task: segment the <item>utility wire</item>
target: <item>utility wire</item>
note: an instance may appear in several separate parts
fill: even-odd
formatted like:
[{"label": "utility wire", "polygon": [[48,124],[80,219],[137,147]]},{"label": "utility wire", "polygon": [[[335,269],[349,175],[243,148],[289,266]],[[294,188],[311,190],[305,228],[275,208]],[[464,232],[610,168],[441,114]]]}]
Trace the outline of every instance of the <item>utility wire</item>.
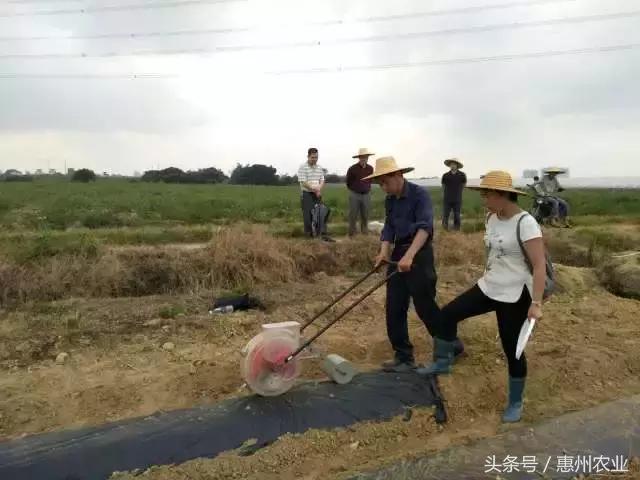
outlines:
[{"label": "utility wire", "polygon": [[75,79],[82,80],[107,80],[130,79],[171,79],[182,78],[182,75],[176,74],[146,73],[124,74],[59,74],[37,73],[0,73],[0,79],[36,79],[59,80]]},{"label": "utility wire", "polygon": [[206,55],[229,52],[330,46],[358,43],[411,40],[436,36],[441,36],[461,34],[473,34],[493,31],[570,24],[580,24],[615,20],[640,16],[640,10],[634,11],[574,17],[567,17],[547,20],[501,24],[430,31],[356,37],[343,39],[311,40],[270,44],[256,44],[234,45],[201,48],[161,49],[134,51],[119,51],[96,53],[67,53],[19,54],[0,54],[0,60],[18,59],[27,60],[59,59],[104,58],[139,56],[158,56],[195,54]]},{"label": "utility wire", "polygon": [[[359,24],[376,23],[423,18],[432,16],[436,16],[473,13],[490,10],[502,9],[543,4],[553,4],[574,2],[579,0],[530,0],[522,2],[493,4],[462,8],[438,10],[384,16],[362,17],[349,20],[338,20],[303,22],[296,24],[296,27],[307,26],[334,26],[348,24]],[[192,29],[169,31],[135,32],[129,33],[110,33],[67,36],[61,35],[0,37],[0,41],[81,40],[139,38],[189,36],[198,35],[242,33],[264,29],[259,26],[245,27],[215,28],[207,29]]]},{"label": "utility wire", "polygon": [[207,4],[217,4],[245,2],[250,0],[181,0],[158,3],[146,3],[113,5],[99,5],[80,8],[73,8],[25,12],[0,13],[0,18],[45,16],[56,15],[82,14],[99,13],[157,9],[166,8],[174,8],[198,5]]},{"label": "utility wire", "polygon": [[[463,14],[472,14],[490,10],[499,10],[540,5],[576,2],[580,0],[525,0],[522,1],[492,4],[450,9],[446,9],[382,16],[359,17],[347,20],[339,19],[296,23],[296,26],[331,26],[361,24],[406,20],[439,16]],[[147,8],[166,8],[170,6],[188,6],[200,3],[219,3],[213,0],[190,0],[192,1],[172,2],[164,4],[157,7],[152,4],[142,4],[143,6],[114,6],[106,8],[116,8],[120,11]],[[16,37],[4,37],[9,40],[48,40],[76,38],[81,39],[106,38],[121,38],[121,34],[100,34],[92,35],[68,37],[58,36]],[[39,15],[51,15],[73,13],[94,13],[96,10],[87,11],[87,9],[71,10],[61,10],[30,13],[6,14],[0,13],[0,18],[5,17]],[[219,29],[213,29],[210,33],[226,33],[243,32],[262,28],[258,27],[246,27]],[[149,36],[159,36],[164,32],[142,32],[127,35],[140,37]],[[183,34],[190,34],[190,29],[176,32],[166,32],[170,35]],[[193,30],[194,34],[207,33],[207,30]],[[250,0],[234,0],[238,1],[252,1]]]},{"label": "utility wire", "polygon": [[434,10],[421,12],[383,16],[376,16],[362,17],[351,20],[334,20],[313,22],[310,24],[319,25],[339,25],[357,23],[369,23],[386,21],[409,20],[420,18],[461,14],[471,14],[491,10],[499,10],[549,4],[556,4],[572,2],[576,2],[580,0],[522,0],[524,1],[508,2],[484,5],[438,10]]},{"label": "utility wire", "polygon": [[[262,72],[267,75],[325,74],[330,73],[356,72],[374,70],[387,70],[407,68],[422,68],[438,66],[444,66],[493,62],[504,62],[528,59],[615,52],[629,52],[640,48],[640,43],[625,44],[566,50],[559,50],[512,54],[491,56],[422,61],[386,64],[357,66],[342,66],[322,68],[289,70],[282,70]],[[169,79],[182,78],[190,76],[186,74],[171,74],[151,73],[129,74],[60,74],[38,73],[0,73],[0,79],[47,79],[51,80],[72,79],[96,80],[133,79]]]},{"label": "utility wire", "polygon": [[169,31],[144,32],[130,33],[116,33],[100,34],[82,35],[66,36],[60,35],[38,36],[8,37],[0,37],[0,42],[19,41],[42,41],[65,40],[87,40],[110,39],[130,39],[143,38],[166,37],[189,36],[237,33],[251,32],[252,28],[215,28],[213,29],[197,29]]},{"label": "utility wire", "polygon": [[605,46],[568,50],[561,50],[537,52],[514,54],[492,56],[424,61],[374,65],[358,66],[343,66],[324,68],[289,70],[284,70],[265,72],[269,75],[317,74],[322,73],[330,73],[353,72],[372,70],[387,70],[391,69],[442,66],[491,62],[510,61],[525,59],[578,55],[596,53],[606,53],[620,51],[629,51],[635,49],[640,48],[640,43]]}]

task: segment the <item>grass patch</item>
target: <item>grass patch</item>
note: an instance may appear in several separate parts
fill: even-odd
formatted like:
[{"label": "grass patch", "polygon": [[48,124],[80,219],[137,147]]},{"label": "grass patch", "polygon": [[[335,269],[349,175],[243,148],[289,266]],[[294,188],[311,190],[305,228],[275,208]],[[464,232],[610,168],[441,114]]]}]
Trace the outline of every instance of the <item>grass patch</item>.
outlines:
[{"label": "grass patch", "polygon": [[[135,183],[116,180],[104,180],[89,184],[37,181],[26,184],[4,184],[0,193],[0,224],[7,230],[28,230],[80,228],[94,229],[159,225],[196,225],[233,223],[239,221],[253,223],[269,223],[276,221],[291,223],[300,221],[300,194],[298,186],[281,187],[218,185],[182,185]],[[570,201],[572,216],[595,215],[616,215],[622,218],[640,218],[640,190],[589,190],[570,190],[562,194]],[[342,185],[329,185],[325,192],[325,200],[332,210],[332,221],[336,223],[347,222],[348,198],[346,187]],[[465,221],[483,219],[483,211],[479,195],[469,190],[464,192],[463,213]],[[373,189],[371,219],[384,218],[384,193],[377,187]],[[436,218],[440,218],[442,192],[440,188],[430,188]],[[522,198],[522,208],[530,208],[530,198]]]},{"label": "grass patch", "polygon": [[612,293],[618,296],[640,300],[640,254],[634,256],[619,258],[609,258],[600,265],[597,271],[600,281],[605,288]]},{"label": "grass patch", "polygon": [[132,297],[184,293],[188,294],[223,289],[231,291],[249,291],[256,285],[271,285],[282,282],[301,281],[321,271],[331,275],[355,271],[360,272],[370,269],[377,244],[375,237],[366,237],[334,244],[322,242],[279,238],[269,234],[263,227],[247,225],[222,230],[207,247],[195,249],[156,248],[118,249],[99,249],[94,257],[74,253],[60,252],[56,255],[32,255],[30,261],[6,260],[0,263],[0,306],[13,305],[29,302],[48,301],[73,297]]},{"label": "grass patch", "polygon": [[44,259],[64,255],[72,255],[81,257],[88,260],[97,257],[100,252],[100,243],[92,234],[84,232],[79,234],[64,236],[55,235],[48,231],[44,231],[36,234],[18,235],[0,239],[0,251],[4,256],[21,264],[34,262],[38,262]]},{"label": "grass patch", "polygon": [[173,305],[169,306],[166,306],[160,309],[158,316],[163,319],[173,319],[186,313],[184,307],[177,305]]},{"label": "grass patch", "polygon": [[608,252],[620,252],[635,249],[640,247],[640,227],[637,231],[623,232],[617,231],[614,229],[606,227],[598,228],[584,228],[576,230],[575,234],[579,243],[588,244],[590,248],[604,250]]}]

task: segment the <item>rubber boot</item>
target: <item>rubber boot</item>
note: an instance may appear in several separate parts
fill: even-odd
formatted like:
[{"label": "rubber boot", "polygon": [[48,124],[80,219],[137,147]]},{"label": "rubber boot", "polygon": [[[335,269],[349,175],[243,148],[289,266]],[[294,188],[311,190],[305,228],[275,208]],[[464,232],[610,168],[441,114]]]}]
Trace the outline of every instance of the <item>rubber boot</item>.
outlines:
[{"label": "rubber boot", "polygon": [[523,405],[523,401],[522,401],[525,384],[525,378],[515,378],[509,377],[509,387],[508,404],[502,418],[504,423],[515,423],[521,420]]},{"label": "rubber boot", "polygon": [[[463,342],[458,338],[456,338],[453,343],[454,347],[453,356],[453,364],[465,353],[465,348]],[[432,360],[434,363],[437,359],[436,356],[435,337],[434,337],[432,353]]]},{"label": "rubber boot", "polygon": [[453,362],[454,342],[448,342],[436,337],[434,340],[435,361],[430,365],[426,365],[416,370],[417,373],[424,376],[434,374],[448,374],[451,370],[451,366]]}]

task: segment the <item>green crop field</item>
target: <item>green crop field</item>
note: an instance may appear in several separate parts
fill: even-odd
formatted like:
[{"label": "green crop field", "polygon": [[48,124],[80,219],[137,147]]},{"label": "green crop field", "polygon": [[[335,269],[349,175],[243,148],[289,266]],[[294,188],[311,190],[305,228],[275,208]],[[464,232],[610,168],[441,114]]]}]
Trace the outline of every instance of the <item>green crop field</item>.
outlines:
[{"label": "green crop field", "polygon": [[[106,228],[181,225],[223,224],[232,222],[269,223],[275,221],[286,223],[300,222],[299,188],[295,187],[274,187],[215,185],[181,185],[155,184],[110,180],[104,180],[89,184],[81,184],[56,182],[16,183],[0,183],[0,223],[5,233],[50,230],[64,230],[72,228],[102,229]],[[572,190],[563,195],[570,201],[573,216],[591,215],[632,217],[640,215],[640,190]],[[332,221],[339,223],[346,221],[348,204],[346,187],[339,185],[326,188],[325,201],[332,209]],[[469,218],[480,218],[483,213],[478,193],[465,191],[463,214]],[[383,216],[383,193],[376,187],[373,197],[371,218],[382,220]],[[440,188],[430,189],[437,216],[440,211]],[[528,208],[529,199],[523,199],[522,206]]]},{"label": "green crop field", "polygon": [[[155,245],[177,243],[202,243],[211,239],[213,226],[243,223],[265,224],[271,233],[282,236],[302,236],[299,187],[281,187],[218,185],[183,185],[135,182],[110,179],[88,184],[81,184],[58,181],[39,181],[32,183],[0,183],[0,253],[21,263],[62,254],[90,255],[102,245]],[[640,218],[640,190],[569,190],[563,195],[571,203],[573,220],[582,226],[599,225],[612,222],[639,222]],[[337,236],[346,234],[348,193],[344,185],[329,185],[325,192],[325,201],[331,208],[330,233]],[[465,232],[483,229],[484,215],[478,192],[465,191],[463,212]],[[371,220],[384,220],[384,193],[375,186],[373,194]],[[441,189],[432,187],[431,191],[436,219],[441,215]],[[530,207],[530,199],[525,197],[520,205],[524,208]]]}]

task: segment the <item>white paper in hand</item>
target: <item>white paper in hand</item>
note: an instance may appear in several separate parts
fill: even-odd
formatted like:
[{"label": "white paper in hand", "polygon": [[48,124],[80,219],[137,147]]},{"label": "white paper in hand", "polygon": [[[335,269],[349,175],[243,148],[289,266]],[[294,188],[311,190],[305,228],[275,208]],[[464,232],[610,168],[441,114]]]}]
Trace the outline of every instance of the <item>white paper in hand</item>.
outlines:
[{"label": "white paper in hand", "polygon": [[524,351],[528,341],[534,328],[536,320],[534,319],[527,319],[524,323],[521,329],[518,340],[516,351],[516,359],[519,360],[522,355]]}]

